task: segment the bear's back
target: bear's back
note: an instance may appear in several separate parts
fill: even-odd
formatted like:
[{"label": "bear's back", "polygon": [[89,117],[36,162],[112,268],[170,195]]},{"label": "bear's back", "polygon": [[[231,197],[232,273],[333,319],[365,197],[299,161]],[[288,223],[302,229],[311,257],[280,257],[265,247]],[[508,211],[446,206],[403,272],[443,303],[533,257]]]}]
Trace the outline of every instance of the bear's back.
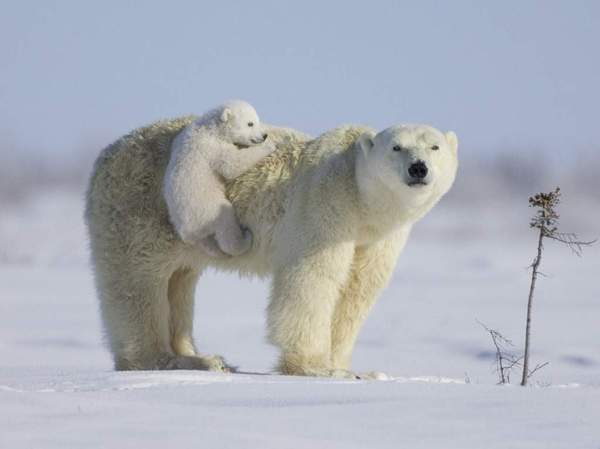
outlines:
[{"label": "bear's back", "polygon": [[309,140],[307,135],[298,135],[284,128],[274,128],[269,130],[269,135],[273,136],[277,150],[246,172],[227,184],[227,196],[234,206],[241,221],[255,230],[261,225],[271,229],[284,213],[290,187],[300,182],[298,178],[315,171],[340,155],[347,154],[352,149],[357,138],[370,128],[360,126],[346,125],[323,134],[315,139]]},{"label": "bear's back", "polygon": [[162,182],[165,170],[169,160],[172,139],[196,117],[184,117],[176,119],[157,122],[145,127],[139,128],[117,140],[102,151],[95,162],[87,193],[85,216],[90,232],[93,244],[105,240],[114,240],[111,244],[127,245],[136,238],[135,234],[145,235],[150,239],[166,238],[172,241],[173,235],[162,193]]}]

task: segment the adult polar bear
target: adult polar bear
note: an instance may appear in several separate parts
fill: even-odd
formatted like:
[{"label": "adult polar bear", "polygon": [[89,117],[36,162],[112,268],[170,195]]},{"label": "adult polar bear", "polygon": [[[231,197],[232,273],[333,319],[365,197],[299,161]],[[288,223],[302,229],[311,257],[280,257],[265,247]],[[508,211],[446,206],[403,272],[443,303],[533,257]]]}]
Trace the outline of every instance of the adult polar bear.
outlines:
[{"label": "adult polar bear", "polygon": [[267,323],[269,340],[281,349],[278,371],[285,374],[327,376],[353,376],[348,367],[357,334],[379,292],[386,284],[413,225],[452,187],[457,167],[457,139],[453,132],[444,134],[428,126],[395,126],[377,134],[367,127],[343,126],[312,140],[300,133],[284,128],[268,127],[268,132],[276,151],[227,186],[227,194],[238,214],[240,222],[252,229],[254,240],[250,251],[238,257],[215,259],[182,242],[173,230],[162,194],[163,177],[169,160],[172,140],[181,129],[192,121],[192,117],[155,123],[124,136],[103,151],[96,162],[87,194],[86,219],[90,235],[92,258],[104,325],[116,369],[195,369],[228,370],[221,357],[198,354],[192,336],[194,289],[200,273],[208,267],[273,278]]}]

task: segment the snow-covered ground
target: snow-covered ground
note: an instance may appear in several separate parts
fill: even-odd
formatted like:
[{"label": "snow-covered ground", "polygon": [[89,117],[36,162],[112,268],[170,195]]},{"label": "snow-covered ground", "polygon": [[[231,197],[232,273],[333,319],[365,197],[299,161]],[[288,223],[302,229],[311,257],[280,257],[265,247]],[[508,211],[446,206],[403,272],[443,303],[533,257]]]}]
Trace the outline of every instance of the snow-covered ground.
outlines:
[{"label": "snow-covered ground", "polygon": [[[391,282],[374,309],[359,338],[354,357],[355,371],[384,371],[390,378],[380,381],[353,381],[276,376],[270,373],[277,353],[264,340],[264,312],[267,294],[266,283],[211,273],[201,280],[197,289],[196,340],[203,351],[222,354],[243,372],[233,375],[198,372],[143,372],[115,373],[102,340],[82,221],[82,193],[49,190],[38,197],[0,207],[0,448],[210,447],[314,448],[600,448],[600,290],[597,277],[600,272],[600,245],[589,248],[581,259],[556,244],[547,244],[536,300],[533,327],[533,363],[550,362],[535,377],[531,388],[497,386],[493,365],[493,345],[477,320],[500,331],[515,343],[515,352],[521,351],[530,261],[534,255],[535,235],[528,228],[527,200],[482,204],[454,198],[442,202],[415,230]],[[576,231],[583,237],[598,237],[600,206],[588,197],[579,202],[565,193],[565,207],[561,207],[564,229]]]}]

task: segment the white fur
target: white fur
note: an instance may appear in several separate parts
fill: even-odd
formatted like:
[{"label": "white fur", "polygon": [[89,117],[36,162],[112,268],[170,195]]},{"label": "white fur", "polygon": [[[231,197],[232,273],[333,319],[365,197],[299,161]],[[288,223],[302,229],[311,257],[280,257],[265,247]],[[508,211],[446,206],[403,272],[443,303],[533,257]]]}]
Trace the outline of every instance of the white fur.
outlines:
[{"label": "white fur", "polygon": [[[387,283],[398,255],[404,246],[413,224],[425,214],[450,188],[454,180],[457,167],[457,143],[453,132],[447,137],[427,125],[392,127],[376,134],[369,130],[360,136],[354,150],[345,153],[329,154],[332,150],[339,151],[329,139],[336,136],[336,131],[322,137],[321,147],[317,143],[312,150],[322,154],[318,164],[301,176],[288,201],[293,207],[282,220],[273,244],[275,251],[273,288],[268,317],[269,339],[283,350],[279,369],[287,374],[343,375],[349,368],[352,349],[359,330],[379,292]],[[407,186],[409,165],[418,160],[424,161],[430,169],[427,185]],[[395,145],[402,145],[402,152],[392,150]],[[430,150],[435,143],[440,149]]]},{"label": "white fur", "polygon": [[[214,258],[179,239],[168,222],[166,206],[160,202],[159,186],[169,158],[170,138],[188,122],[170,121],[140,129],[109,147],[98,159],[88,193],[86,216],[91,238],[92,256],[105,327],[117,369],[227,369],[221,358],[199,354],[192,336],[194,287],[200,273],[209,267],[251,275],[272,276],[270,301],[267,312],[268,339],[281,350],[278,370],[288,375],[354,376],[349,370],[353,346],[363,322],[381,290],[385,287],[413,226],[452,186],[457,168],[457,137],[452,133],[445,134],[425,125],[394,126],[379,133],[365,127],[345,126],[326,133],[312,141],[291,130],[269,127],[277,151],[228,184],[226,192],[242,223],[254,232],[252,249],[238,257]],[[422,184],[414,185],[408,169],[418,160],[429,168]]]},{"label": "white fur", "polygon": [[200,246],[211,255],[238,255],[247,251],[251,244],[251,231],[241,229],[232,205],[225,196],[224,181],[232,179],[242,174],[275,149],[265,141],[267,135],[262,128],[258,115],[249,103],[233,100],[207,113],[183,129],[174,140],[171,158],[166,170],[164,181],[164,195],[171,221],[183,242]]}]

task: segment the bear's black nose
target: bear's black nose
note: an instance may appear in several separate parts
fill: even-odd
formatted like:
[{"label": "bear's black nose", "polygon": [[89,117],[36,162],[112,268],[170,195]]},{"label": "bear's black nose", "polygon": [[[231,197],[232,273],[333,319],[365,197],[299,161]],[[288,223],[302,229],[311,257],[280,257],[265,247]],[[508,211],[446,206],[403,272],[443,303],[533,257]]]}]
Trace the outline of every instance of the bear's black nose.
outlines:
[{"label": "bear's black nose", "polygon": [[413,178],[420,179],[422,179],[426,177],[428,172],[428,169],[426,165],[423,161],[420,160],[416,162],[412,164],[411,164],[408,170],[409,175]]},{"label": "bear's black nose", "polygon": [[266,133],[264,134],[262,135],[264,136],[262,136],[264,140],[266,140],[268,136],[268,134]]}]

